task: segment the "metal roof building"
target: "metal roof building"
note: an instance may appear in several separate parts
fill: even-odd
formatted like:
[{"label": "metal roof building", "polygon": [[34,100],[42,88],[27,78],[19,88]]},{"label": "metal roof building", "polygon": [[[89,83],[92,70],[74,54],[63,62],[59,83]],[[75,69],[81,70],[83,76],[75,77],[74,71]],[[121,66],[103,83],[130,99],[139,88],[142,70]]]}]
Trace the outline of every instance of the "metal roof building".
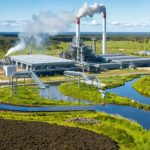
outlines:
[{"label": "metal roof building", "polygon": [[[119,65],[119,63],[121,67],[122,65],[122,68],[128,68],[131,64],[135,66],[136,67],[149,67],[150,65],[150,58],[143,57],[133,56],[125,55],[121,54],[115,55],[117,54],[110,54],[106,55],[102,55],[102,59],[103,57],[104,61],[108,63],[108,65],[111,65],[111,63],[115,63]],[[105,63],[104,64],[105,66]]]},{"label": "metal roof building", "polygon": [[50,75],[63,73],[64,71],[69,70],[75,70],[75,62],[73,60],[69,60],[61,58],[45,55],[20,55],[16,56],[10,56],[10,61],[18,67],[22,69],[24,69],[28,71],[33,71],[37,73],[38,74]]}]

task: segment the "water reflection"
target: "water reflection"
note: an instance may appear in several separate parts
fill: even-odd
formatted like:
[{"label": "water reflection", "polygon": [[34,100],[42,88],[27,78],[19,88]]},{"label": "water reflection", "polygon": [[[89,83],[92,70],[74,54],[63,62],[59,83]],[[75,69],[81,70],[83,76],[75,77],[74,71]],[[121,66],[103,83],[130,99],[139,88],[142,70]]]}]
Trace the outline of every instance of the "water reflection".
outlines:
[{"label": "water reflection", "polygon": [[59,84],[55,84],[57,85],[51,85],[45,89],[44,90],[40,90],[40,96],[48,99],[52,99],[57,101],[60,100],[71,102],[80,102],[88,104],[91,103],[90,101],[86,100],[81,100],[68,96],[63,95],[58,89]]}]

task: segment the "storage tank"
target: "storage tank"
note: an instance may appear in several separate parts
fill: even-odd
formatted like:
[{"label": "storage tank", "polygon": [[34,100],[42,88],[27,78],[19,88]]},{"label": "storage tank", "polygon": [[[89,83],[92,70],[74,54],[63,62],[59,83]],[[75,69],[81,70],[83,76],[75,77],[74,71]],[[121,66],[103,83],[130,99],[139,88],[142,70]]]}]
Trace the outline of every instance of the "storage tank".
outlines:
[{"label": "storage tank", "polygon": [[11,78],[16,72],[16,66],[14,65],[4,65],[3,67],[4,73],[6,77]]}]

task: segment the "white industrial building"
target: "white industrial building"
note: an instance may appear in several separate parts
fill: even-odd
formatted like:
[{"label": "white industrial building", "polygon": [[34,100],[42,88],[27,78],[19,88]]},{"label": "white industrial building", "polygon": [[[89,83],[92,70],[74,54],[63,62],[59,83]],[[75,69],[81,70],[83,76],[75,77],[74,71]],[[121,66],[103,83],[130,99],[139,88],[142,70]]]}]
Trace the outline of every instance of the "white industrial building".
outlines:
[{"label": "white industrial building", "polygon": [[39,74],[48,75],[61,74],[65,71],[71,70],[75,70],[75,61],[71,60],[66,60],[68,59],[61,58],[45,55],[19,55],[17,56],[11,56],[9,57],[12,64],[16,65],[19,68],[23,69],[27,71],[33,71],[37,73],[39,76]]}]

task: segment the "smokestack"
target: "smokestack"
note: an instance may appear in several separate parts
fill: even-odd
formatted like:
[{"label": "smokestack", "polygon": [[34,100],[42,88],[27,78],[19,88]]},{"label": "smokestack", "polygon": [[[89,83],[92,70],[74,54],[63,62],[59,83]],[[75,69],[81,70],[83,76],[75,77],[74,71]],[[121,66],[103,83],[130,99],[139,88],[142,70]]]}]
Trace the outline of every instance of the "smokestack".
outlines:
[{"label": "smokestack", "polygon": [[96,38],[94,37],[92,38],[93,44],[92,45],[93,53],[96,54]]},{"label": "smokestack", "polygon": [[103,12],[103,30],[102,33],[103,31],[102,36],[102,54],[106,54],[106,12],[107,11]]},{"label": "smokestack", "polygon": [[80,61],[82,64],[84,62],[83,53],[83,47],[81,45],[81,50],[80,53],[81,55],[80,58],[81,56]]},{"label": "smokestack", "polygon": [[103,29],[102,33],[103,31],[102,36],[102,54],[105,54],[106,52],[106,8],[105,6],[101,4],[95,3],[92,5],[88,5],[88,3],[84,3],[84,4],[79,10],[77,16],[78,18],[87,17],[85,16],[93,17],[94,14],[99,13],[99,14],[103,13]]},{"label": "smokestack", "polygon": [[80,18],[77,17],[76,20],[76,46],[79,47],[80,37]]}]

